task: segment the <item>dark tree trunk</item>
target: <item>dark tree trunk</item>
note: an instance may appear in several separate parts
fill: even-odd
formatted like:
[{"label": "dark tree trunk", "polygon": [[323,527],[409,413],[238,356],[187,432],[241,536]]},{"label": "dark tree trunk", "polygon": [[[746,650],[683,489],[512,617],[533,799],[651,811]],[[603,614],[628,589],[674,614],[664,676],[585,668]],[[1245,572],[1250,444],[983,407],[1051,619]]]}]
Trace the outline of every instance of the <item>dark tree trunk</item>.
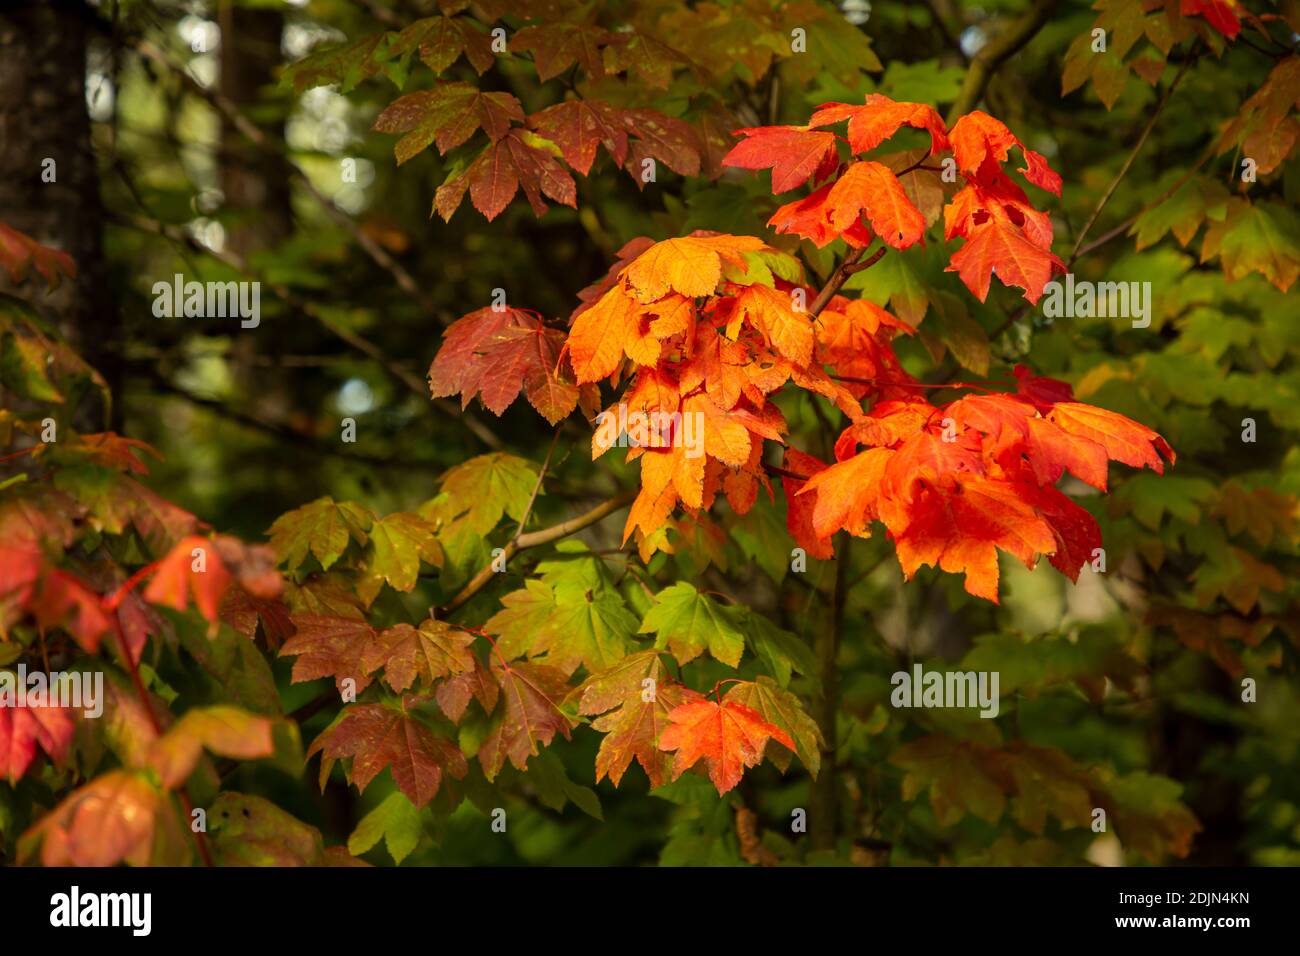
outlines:
[{"label": "dark tree trunk", "polygon": [[[76,279],[47,294],[43,280],[33,276],[21,289],[12,289],[6,276],[0,276],[0,288],[27,299],[62,331],[82,356],[102,374],[116,397],[121,380],[120,327],[107,278],[102,242],[104,220],[85,93],[87,51],[95,15],[81,0],[28,0],[0,5],[0,220],[46,245],[66,251],[77,263]],[[102,426],[100,409],[82,409],[82,427]],[[42,180],[47,160],[53,160],[53,182]]]},{"label": "dark tree trunk", "polygon": [[[277,245],[291,234],[293,227],[289,186],[290,172],[287,161],[280,153],[249,142],[223,113],[222,120],[222,164],[219,176],[227,207],[237,215],[228,228],[227,246],[241,254]],[[220,53],[220,91],[225,98],[264,130],[270,143],[284,143],[283,122],[258,123],[257,111],[263,89],[276,83],[275,70],[279,63],[283,18],[279,10],[248,8],[223,0],[218,13],[222,39]]]}]

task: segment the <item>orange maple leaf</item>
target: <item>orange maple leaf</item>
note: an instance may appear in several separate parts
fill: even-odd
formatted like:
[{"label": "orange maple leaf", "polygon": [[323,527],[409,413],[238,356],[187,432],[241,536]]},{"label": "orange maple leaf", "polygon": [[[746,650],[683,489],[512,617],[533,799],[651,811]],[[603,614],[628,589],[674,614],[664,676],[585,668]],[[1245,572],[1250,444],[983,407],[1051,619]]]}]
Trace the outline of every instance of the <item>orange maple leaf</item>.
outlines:
[{"label": "orange maple leaf", "polygon": [[221,599],[231,581],[231,576],[226,569],[211,540],[193,535],[182,538],[160,562],[144,593],[146,600],[182,611],[186,610],[191,596],[197,609],[215,628]]},{"label": "orange maple leaf", "polygon": [[721,795],[738,785],[745,768],[761,763],[767,739],[773,739],[793,750],[795,745],[788,735],[751,708],[729,700],[720,703],[705,699],[690,701],[675,708],[666,715],[671,724],[662,731],[658,746],[663,751],[676,751],[673,773],[674,781],[701,759],[705,759],[710,779]]}]

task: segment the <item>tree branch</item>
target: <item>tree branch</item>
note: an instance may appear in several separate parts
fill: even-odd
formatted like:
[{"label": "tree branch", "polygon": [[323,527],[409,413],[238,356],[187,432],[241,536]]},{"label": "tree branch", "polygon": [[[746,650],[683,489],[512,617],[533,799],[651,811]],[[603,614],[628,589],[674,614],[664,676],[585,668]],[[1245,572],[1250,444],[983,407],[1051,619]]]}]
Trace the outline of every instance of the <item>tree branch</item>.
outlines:
[{"label": "tree branch", "polygon": [[1123,179],[1131,168],[1153,129],[1161,113],[1191,65],[1197,58],[1194,48],[1193,54],[1184,61],[1174,79],[1151,114],[1138,139],[1119,171],[1080,230],[1068,261],[1067,268],[1079,257],[1083,241]]},{"label": "tree branch", "polygon": [[297,164],[291,161],[286,148],[274,142],[219,90],[206,88],[191,75],[184,65],[147,40],[137,40],[133,46],[141,55],[176,74],[189,90],[222,113],[239,132],[259,148],[277,153],[287,158],[290,173],[328,216],[350,233],[366,254],[380,267],[391,274],[399,287],[442,324],[447,324],[447,317],[440,314],[432,302],[422,291],[409,272],[370,236],[366,234],[352,218],[338,209],[330,199],[322,194]]},{"label": "tree branch", "polygon": [[576,533],[598,522],[610,514],[631,504],[638,494],[638,490],[632,489],[605,501],[583,514],[548,528],[525,534],[519,534],[506,545],[501,556],[478,572],[459,592],[444,605],[434,609],[434,616],[441,618],[454,611],[468,601],[490,581],[495,573],[494,566],[497,560],[507,562],[520,551],[550,543]]},{"label": "tree branch", "polygon": [[[423,381],[388,358],[377,345],[334,321],[327,315],[280,283],[269,280],[253,271],[241,256],[229,250],[218,250],[203,246],[182,230],[150,218],[138,216],[113,216],[122,224],[166,238],[174,243],[183,243],[219,261],[240,273],[251,276],[262,282],[282,301],[312,318],[347,344],[376,362],[405,387],[422,398],[428,398],[428,389]],[[502,446],[500,439],[480,421],[459,409],[453,402],[434,399],[434,403],[441,411],[461,421],[488,448],[499,450]]]},{"label": "tree branch", "polygon": [[1044,25],[1057,6],[1059,0],[1035,0],[1031,8],[1005,31],[987,43],[973,57],[960,90],[946,117],[946,123],[950,126],[962,115],[971,111],[981,100],[993,75],[1004,62],[1027,44]]},{"label": "tree branch", "polygon": [[851,275],[875,264],[887,251],[889,247],[883,246],[869,258],[860,262],[861,257],[865,251],[865,247],[853,249],[839,265],[817,295],[809,309],[810,317],[815,318],[821,313]]},{"label": "tree branch", "polygon": [[811,814],[811,837],[814,850],[834,850],[838,820],[837,797],[837,774],[833,771],[837,746],[837,717],[839,706],[839,685],[838,654],[846,602],[852,537],[844,534],[836,560],[836,575],[829,623],[816,636],[814,648],[820,679],[820,693],[814,700],[814,715],[824,740],[823,770],[812,784]]}]

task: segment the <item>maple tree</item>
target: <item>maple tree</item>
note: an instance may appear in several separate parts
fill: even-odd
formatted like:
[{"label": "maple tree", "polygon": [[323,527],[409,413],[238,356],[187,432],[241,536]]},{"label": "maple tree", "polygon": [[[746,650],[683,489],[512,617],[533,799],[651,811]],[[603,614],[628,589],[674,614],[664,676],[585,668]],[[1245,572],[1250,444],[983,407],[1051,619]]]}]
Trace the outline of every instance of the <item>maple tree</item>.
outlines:
[{"label": "maple tree", "polygon": [[[173,187],[124,179],[121,248],[151,235],[161,275],[193,254],[218,276],[264,282],[271,367],[285,372],[295,341],[325,413],[265,417],[297,406],[226,339],[168,330],[132,373],[169,396],[275,440],[277,484],[246,477],[238,443],[113,389],[41,312],[82,264],[0,220],[0,259],[13,287],[0,304],[0,667],[103,675],[102,717],[51,701],[0,709],[0,853],[5,861],[56,865],[546,861],[560,843],[572,861],[1048,863],[1189,858],[1221,822],[1205,816],[1205,768],[1151,752],[1151,727],[1220,719],[1247,728],[1229,762],[1275,822],[1252,821],[1270,861],[1288,858],[1276,830],[1299,800],[1290,781],[1250,777],[1253,760],[1295,708],[1237,714],[1243,677],[1285,690],[1296,645],[1294,567],[1298,520],[1293,312],[1300,243],[1293,198],[1300,86],[1294,11],[1262,12],[1233,1],[1103,0],[1087,10],[1014,2],[1008,19],[972,9],[883,11],[860,30],[825,2],[599,5],[439,1],[433,15],[331,9],[339,39],[283,65],[277,97],[298,104],[284,142],[258,111],[196,81],[167,42],[137,41],[133,55],[162,71],[126,83],[168,83],[270,155],[291,156],[300,199],[320,206],[312,227],[270,249],[250,246],[231,215],[229,246],[173,212]],[[929,669],[1000,674],[1002,719],[891,705],[890,680],[923,656]],[[1106,314],[1054,320],[1043,306],[1051,282],[1154,280],[1147,326]],[[358,162],[302,132],[313,109],[321,130],[344,116],[383,200],[326,190],[311,152]],[[333,444],[339,418],[387,439]],[[1183,95],[1239,73],[1208,108]],[[308,355],[299,317],[339,354]],[[307,474],[285,445],[337,461]],[[912,57],[917,24],[943,49]],[[252,400],[229,414],[236,370]],[[1267,435],[1237,442],[1247,410]]]}]

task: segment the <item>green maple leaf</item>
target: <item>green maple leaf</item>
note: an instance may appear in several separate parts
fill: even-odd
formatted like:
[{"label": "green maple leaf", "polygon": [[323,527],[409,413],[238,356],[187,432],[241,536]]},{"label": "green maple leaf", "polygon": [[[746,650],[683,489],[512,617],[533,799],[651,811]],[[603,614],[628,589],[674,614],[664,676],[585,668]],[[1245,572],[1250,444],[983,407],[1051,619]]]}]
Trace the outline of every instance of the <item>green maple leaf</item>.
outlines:
[{"label": "green maple leaf", "polygon": [[545,654],[545,662],[569,675],[581,664],[589,670],[600,670],[615,664],[628,652],[637,622],[617,592],[607,587],[580,589],[562,585],[554,587],[545,581],[529,580],[523,589],[502,598],[503,608],[484,625],[489,634],[499,635],[498,649],[508,658],[526,655],[534,658]]},{"label": "green maple leaf", "polygon": [[375,521],[369,532],[371,550],[365,568],[370,576],[382,579],[397,591],[410,591],[416,583],[421,562],[438,566],[442,565],[443,553],[436,536],[435,526],[418,515],[410,512],[398,512]]},{"label": "green maple leaf", "polygon": [[[785,731],[796,745],[795,752],[815,779],[820,769],[822,748],[826,745],[821,731],[795,695],[779,687],[771,678],[761,676],[754,682],[744,682],[734,685],[725,696],[725,700],[733,700],[758,712],[764,719]],[[788,769],[792,756],[790,750],[777,740],[772,740],[765,755],[784,773]]]},{"label": "green maple leaf", "polygon": [[290,572],[299,567],[310,553],[326,571],[340,558],[352,539],[359,545],[365,545],[368,539],[367,532],[372,523],[372,516],[363,506],[349,502],[335,502],[330,496],[325,496],[283,515],[274,522],[269,530],[272,546],[279,558]]},{"label": "green maple leaf", "polygon": [[707,650],[713,657],[735,668],[744,651],[744,636],[737,626],[738,615],[687,583],[680,582],[662,590],[656,597],[656,605],[646,614],[638,633],[657,633],[656,647],[667,647],[682,665],[689,662]]},{"label": "green maple leaf", "polygon": [[771,623],[767,618],[747,607],[737,608],[739,626],[746,635],[749,645],[779,686],[785,687],[789,682],[794,671],[808,676],[814,675],[816,668],[815,659],[808,644],[794,634]]},{"label": "green maple leaf", "polygon": [[504,453],[493,453],[473,458],[449,470],[442,478],[442,489],[450,498],[441,511],[481,535],[491,531],[505,514],[517,521],[522,521],[537,480],[537,470],[533,464],[524,459]]},{"label": "green maple leaf", "polygon": [[387,850],[396,864],[400,864],[417,846],[422,830],[419,814],[413,804],[401,792],[393,792],[360,820],[348,840],[348,851],[355,856],[359,856],[374,847],[380,839],[384,839]]}]

